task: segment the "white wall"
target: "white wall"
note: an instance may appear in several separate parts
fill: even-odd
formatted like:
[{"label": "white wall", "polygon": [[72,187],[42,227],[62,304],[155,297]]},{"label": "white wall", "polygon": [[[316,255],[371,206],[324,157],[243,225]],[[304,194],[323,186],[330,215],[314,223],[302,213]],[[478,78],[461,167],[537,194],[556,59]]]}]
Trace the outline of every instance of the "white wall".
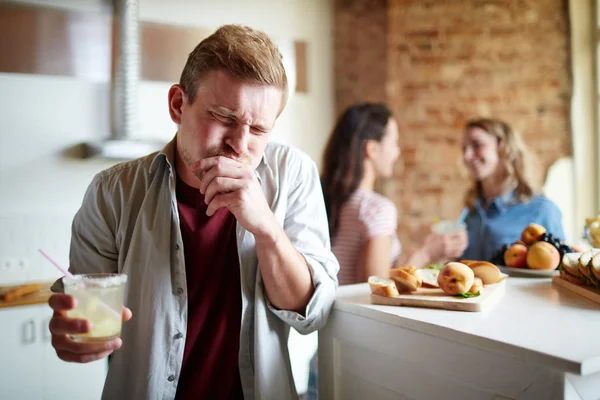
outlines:
[{"label": "white wall", "polygon": [[[54,279],[59,274],[35,251],[41,247],[52,253],[62,264],[67,265],[71,220],[93,175],[113,163],[105,160],[73,160],[60,156],[66,148],[89,140],[106,138],[109,134],[108,87],[107,82],[95,82],[65,77],[9,74],[0,74],[0,209],[0,284],[37,279]],[[140,0],[140,18],[145,21],[212,28],[228,23],[241,23],[265,31],[279,42],[302,40],[307,41],[308,77],[308,94],[294,94],[273,131],[273,139],[294,145],[305,151],[318,163],[325,140],[333,122],[332,6],[330,0]],[[175,131],[167,113],[166,98],[170,82],[143,82],[140,89],[140,104],[143,136],[170,139]],[[305,391],[308,360],[316,345],[315,337],[301,338],[293,332],[291,348],[298,390]],[[106,5],[104,0],[22,0],[18,2],[95,12]]]}]

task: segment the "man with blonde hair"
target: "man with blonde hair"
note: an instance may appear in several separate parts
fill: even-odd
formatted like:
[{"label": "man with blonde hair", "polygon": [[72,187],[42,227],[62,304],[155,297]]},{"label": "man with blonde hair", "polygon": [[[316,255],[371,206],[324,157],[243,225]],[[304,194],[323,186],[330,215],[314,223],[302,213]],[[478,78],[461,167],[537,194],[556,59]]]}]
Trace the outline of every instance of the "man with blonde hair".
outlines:
[{"label": "man with blonde hair", "polygon": [[288,85],[280,52],[266,34],[246,27],[227,25],[201,42],[190,54],[178,84],[173,85],[168,93],[169,114],[179,128],[173,140],[160,152],[104,170],[93,179],[73,223],[70,263],[72,273],[117,272],[129,275],[123,319],[135,318],[123,326],[121,338],[94,344],[73,342],[68,335],[90,331],[90,321],[67,318],[65,311],[74,308],[73,297],[55,293],[48,302],[55,311],[50,324],[53,346],[63,361],[88,362],[112,355],[103,399],[171,399],[175,398],[222,399],[286,399],[297,398],[287,348],[289,326],[305,334],[323,327],[335,295],[339,265],[330,250],[326,214],[316,166],[305,154],[288,147],[268,142],[269,134],[286,103]]}]

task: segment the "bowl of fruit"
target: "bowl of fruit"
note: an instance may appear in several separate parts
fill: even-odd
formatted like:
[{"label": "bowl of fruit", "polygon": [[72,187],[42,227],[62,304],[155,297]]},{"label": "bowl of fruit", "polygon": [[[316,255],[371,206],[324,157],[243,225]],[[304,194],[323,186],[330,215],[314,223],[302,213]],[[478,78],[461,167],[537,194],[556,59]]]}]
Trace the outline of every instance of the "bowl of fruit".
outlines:
[{"label": "bowl of fruit", "polygon": [[573,252],[572,248],[564,243],[541,225],[531,223],[522,232],[520,239],[514,242],[501,247],[494,258],[493,262],[498,265],[501,269],[513,276],[546,277],[551,277],[555,274],[565,253]]}]

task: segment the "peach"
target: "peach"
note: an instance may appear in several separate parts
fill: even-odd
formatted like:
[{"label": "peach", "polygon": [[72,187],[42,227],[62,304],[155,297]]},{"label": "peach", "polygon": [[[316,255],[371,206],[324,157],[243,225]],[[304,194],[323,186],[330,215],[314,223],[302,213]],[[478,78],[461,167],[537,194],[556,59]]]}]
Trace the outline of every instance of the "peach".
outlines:
[{"label": "peach", "polygon": [[498,267],[491,263],[483,261],[471,264],[470,267],[474,272],[474,276],[480,278],[482,281],[483,285],[487,285],[494,284],[501,280],[502,274]]},{"label": "peach", "polygon": [[451,295],[456,295],[468,292],[473,285],[474,279],[475,277],[472,269],[466,265],[458,262],[449,262],[441,270],[438,276],[438,284],[443,291]]},{"label": "peach", "polygon": [[481,279],[477,277],[475,277],[474,280],[474,282],[469,291],[469,292],[473,294],[477,294],[482,288],[483,287],[483,283]]},{"label": "peach", "polygon": [[538,224],[532,223],[527,226],[522,232],[521,237],[522,242],[527,245],[531,245],[540,239],[541,236],[546,232],[546,228]]},{"label": "peach", "polygon": [[514,243],[505,251],[504,256],[504,262],[507,267],[516,268],[524,268],[528,266],[526,261],[527,257],[528,249],[525,244],[519,243]]},{"label": "peach", "polygon": [[529,268],[539,270],[553,270],[557,268],[561,260],[560,254],[557,248],[551,244],[546,242],[535,242],[529,249],[527,256],[527,264]]}]

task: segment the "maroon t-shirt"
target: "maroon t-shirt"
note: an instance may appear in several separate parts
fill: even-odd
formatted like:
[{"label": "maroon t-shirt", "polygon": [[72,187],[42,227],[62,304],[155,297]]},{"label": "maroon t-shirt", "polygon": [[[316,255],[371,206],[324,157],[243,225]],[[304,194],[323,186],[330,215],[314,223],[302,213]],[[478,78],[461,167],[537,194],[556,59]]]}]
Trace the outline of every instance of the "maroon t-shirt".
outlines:
[{"label": "maroon t-shirt", "polygon": [[220,209],[211,218],[206,215],[207,206],[199,190],[189,186],[178,178],[176,189],[185,259],[188,296],[188,323],[182,369],[177,388],[176,399],[243,399],[243,395],[238,366],[239,341],[241,314],[241,297],[239,265],[235,231],[236,225],[234,216],[225,208]]}]

